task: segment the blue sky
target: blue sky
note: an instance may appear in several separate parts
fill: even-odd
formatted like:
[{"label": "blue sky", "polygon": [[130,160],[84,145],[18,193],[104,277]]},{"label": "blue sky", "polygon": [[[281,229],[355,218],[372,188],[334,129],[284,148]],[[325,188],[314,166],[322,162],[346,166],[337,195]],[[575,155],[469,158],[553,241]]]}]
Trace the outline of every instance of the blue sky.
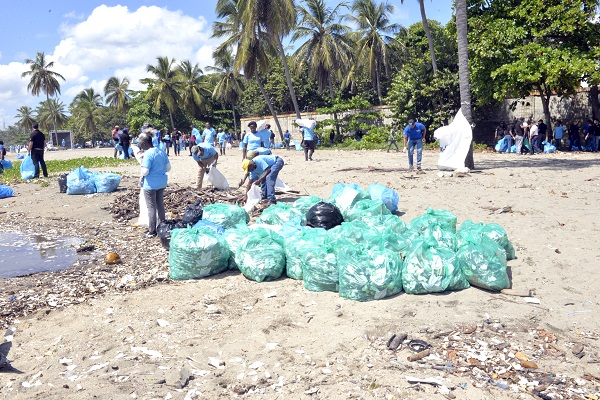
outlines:
[{"label": "blue sky", "polygon": [[[34,108],[44,99],[31,96],[26,89],[28,80],[20,78],[21,73],[28,69],[24,61],[28,57],[34,59],[38,51],[44,51],[49,60],[55,62],[54,70],[62,74],[67,80],[61,83],[60,99],[67,107],[76,94],[85,88],[92,87],[101,93],[106,80],[111,76],[126,77],[130,79],[132,89],[143,89],[138,80],[146,76],[146,64],[154,64],[157,56],[168,56],[177,60],[189,60],[202,66],[212,65],[211,53],[218,42],[210,38],[216,0],[160,0],[152,1],[132,0],[99,2],[87,0],[68,0],[52,1],[30,0],[0,0],[0,5],[3,11],[2,34],[0,38],[0,121],[3,127],[15,123],[16,109],[24,105]],[[392,20],[406,27],[421,20],[418,0],[393,0],[389,2],[396,7]],[[425,5],[428,18],[437,20],[445,24],[452,16],[452,0],[426,0]],[[338,1],[328,0],[329,5],[336,5]]]}]

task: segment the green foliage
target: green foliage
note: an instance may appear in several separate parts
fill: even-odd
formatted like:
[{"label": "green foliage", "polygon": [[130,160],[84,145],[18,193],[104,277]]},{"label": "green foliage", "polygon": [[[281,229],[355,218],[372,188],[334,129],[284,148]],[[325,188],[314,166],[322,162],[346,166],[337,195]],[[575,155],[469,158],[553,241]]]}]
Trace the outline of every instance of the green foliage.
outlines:
[{"label": "green foliage", "polygon": [[333,118],[327,119],[320,121],[317,127],[316,132],[328,137],[329,131],[338,126],[342,135],[353,135],[357,130],[361,130],[366,133],[371,129],[378,125],[382,125],[383,118],[382,114],[374,109],[371,103],[358,95],[350,99],[344,100],[339,98],[334,101],[333,105],[329,107],[319,108],[318,112],[324,114],[337,115],[337,119]]},{"label": "green foliage", "polygon": [[[121,160],[110,157],[83,157],[79,158],[64,160],[52,160],[46,161],[47,170],[50,177],[55,177],[61,174],[70,172],[73,169],[83,166],[88,169],[93,168],[113,168],[125,165],[136,165],[136,159]],[[14,161],[12,169],[4,170],[4,174],[0,174],[0,183],[5,184],[25,182],[21,179],[20,170],[21,161]],[[114,172],[116,171],[104,170],[102,172]]]}]

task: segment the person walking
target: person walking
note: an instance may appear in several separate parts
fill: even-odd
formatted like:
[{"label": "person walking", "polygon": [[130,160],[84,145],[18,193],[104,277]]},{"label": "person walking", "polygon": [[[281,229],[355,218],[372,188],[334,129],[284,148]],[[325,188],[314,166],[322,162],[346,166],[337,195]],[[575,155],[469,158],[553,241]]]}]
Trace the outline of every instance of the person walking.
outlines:
[{"label": "person walking", "polygon": [[180,132],[176,129],[173,129],[171,134],[171,138],[173,145],[174,155],[176,156],[180,156],[181,136]]},{"label": "person walking", "polygon": [[575,119],[571,124],[569,127],[569,151],[573,151],[574,148],[578,151],[582,150],[581,149],[580,132],[579,124],[579,120]]},{"label": "person walking", "polygon": [[39,129],[38,123],[33,123],[32,126],[33,131],[30,136],[30,140],[28,144],[28,150],[31,156],[35,168],[34,179],[39,178],[40,170],[40,166],[44,177],[48,178],[47,168],[44,159],[44,151],[46,143],[46,138],[44,134]]},{"label": "person walking", "polygon": [[123,128],[122,132],[120,135],[120,141],[124,157],[124,159],[130,159],[129,150],[131,140],[131,138],[128,133],[128,129],[127,128]]},{"label": "person walking", "polygon": [[274,155],[263,155],[261,156],[257,156],[251,160],[244,159],[241,166],[245,173],[244,177],[241,181],[239,186],[242,186],[246,179],[249,178],[246,188],[246,192],[244,196],[244,200],[247,200],[247,194],[253,183],[261,186],[262,198],[267,200],[269,205],[275,204],[277,203],[275,195],[275,185],[279,173],[284,166],[284,162],[282,158]]},{"label": "person walking", "polygon": [[537,123],[538,122],[533,121],[529,128],[529,137],[531,149],[531,155],[534,155],[536,151],[539,153],[543,151],[539,148],[538,140],[539,138],[539,129]]},{"label": "person walking", "polygon": [[289,131],[289,130],[286,130],[285,134],[284,132],[284,140],[287,152],[288,151],[290,150],[290,148],[291,135]]},{"label": "person walking", "polygon": [[397,138],[396,125],[392,125],[390,131],[388,141],[388,147],[387,151],[389,154],[391,146],[394,145],[396,149],[396,152],[399,152],[399,148],[397,144]]},{"label": "person walking", "polygon": [[206,121],[205,128],[202,133],[203,139],[203,143],[206,143],[211,145],[216,148],[216,136],[217,134],[214,128],[212,128],[210,123]]},{"label": "person walking", "polygon": [[562,139],[566,130],[566,127],[564,126],[560,120],[557,120],[553,131],[554,135],[554,144],[558,152],[561,148],[561,145]]},{"label": "person walking", "polygon": [[165,147],[165,151],[168,157],[170,154],[170,148],[172,143],[172,139],[170,134],[167,129],[164,129],[163,144],[164,142]]},{"label": "person walking", "polygon": [[208,143],[201,143],[192,147],[192,153],[193,159],[199,164],[199,169],[197,179],[197,189],[202,189],[203,183],[204,175],[209,172],[209,168],[212,166],[215,166],[218,160],[219,156],[214,147]]},{"label": "person walking", "polygon": [[413,171],[413,154],[416,147],[417,154],[417,171],[421,173],[422,149],[426,133],[426,127],[413,119],[410,119],[407,126],[405,127],[403,140],[404,146],[404,151],[406,151],[408,143],[408,152],[409,170]]},{"label": "person walking", "polygon": [[113,158],[117,158],[120,154],[122,151],[122,147],[120,144],[120,137],[119,132],[120,126],[116,125],[113,130],[112,133],[112,138],[114,146],[114,153]]},{"label": "person walking", "polygon": [[312,128],[304,126],[299,127],[302,134],[302,140],[301,144],[303,145],[304,149],[305,161],[313,161],[312,156],[314,154],[315,148],[316,134],[315,136],[314,130],[317,124],[313,124]]},{"label": "person walking", "polygon": [[141,150],[144,152],[141,164],[141,171],[140,186],[143,190],[143,194],[147,204],[149,221],[149,229],[145,236],[148,238],[155,237],[158,224],[165,219],[164,198],[164,191],[168,182],[168,177],[166,173],[172,169],[166,153],[153,146],[152,136],[143,132],[138,139]]},{"label": "person walking", "polygon": [[217,134],[217,140],[219,144],[220,155],[225,155],[226,146],[227,140],[227,133],[221,128],[219,128]]},{"label": "person walking", "polygon": [[329,134],[329,138],[330,146],[331,147],[334,145],[335,141],[335,132],[332,128]]},{"label": "person walking", "polygon": [[522,150],[524,139],[524,123],[526,127],[523,116],[521,119],[514,124],[515,126],[515,138],[516,152],[517,156],[522,154]]},{"label": "person walking", "polygon": [[190,125],[191,132],[190,134],[189,141],[188,145],[190,152],[189,156],[192,156],[192,152],[191,150],[194,145],[196,145],[196,142],[200,143],[202,141],[200,137],[200,133],[198,129],[193,125]]}]

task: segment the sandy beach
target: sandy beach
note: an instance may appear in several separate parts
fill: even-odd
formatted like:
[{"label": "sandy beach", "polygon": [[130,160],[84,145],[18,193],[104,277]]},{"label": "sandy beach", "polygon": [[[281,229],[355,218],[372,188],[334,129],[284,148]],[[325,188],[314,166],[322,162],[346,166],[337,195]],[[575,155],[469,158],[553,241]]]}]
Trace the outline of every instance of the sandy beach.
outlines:
[{"label": "sandy beach", "polygon": [[[82,295],[61,292],[60,273],[0,280],[0,304],[7,304],[11,295],[26,303],[28,295],[45,298],[46,306],[20,316],[1,315],[15,330],[9,355],[13,369],[0,370],[0,397],[7,399],[189,399],[197,398],[332,399],[534,399],[552,393],[579,400],[600,393],[599,341],[600,329],[597,270],[600,265],[598,206],[600,202],[600,156],[588,153],[563,153],[518,157],[513,154],[475,153],[476,170],[464,176],[438,176],[436,151],[424,151],[424,175],[408,172],[406,154],[393,152],[317,150],[313,162],[305,162],[302,152],[275,150],[286,161],[279,178],[302,195],[329,197],[334,183],[383,184],[400,193],[399,217],[407,223],[430,208],[449,210],[457,216],[459,224],[467,220],[499,223],[516,248],[517,259],[508,263],[513,289],[529,290],[539,304],[526,302],[522,297],[505,295],[475,288],[432,295],[400,295],[366,303],[352,302],[330,292],[310,292],[298,281],[286,278],[257,284],[235,271],[196,281],[168,281],[167,254],[157,239],[143,239],[144,230],[114,220],[106,208],[125,189],[109,194],[70,196],[59,193],[56,177],[46,186],[31,182],[14,185],[15,197],[0,200],[0,229],[76,236],[95,241],[98,250],[91,259],[77,266],[78,278],[92,289]],[[406,361],[413,352],[405,346],[394,352],[385,347],[390,336],[400,333],[430,343],[432,355],[414,362]],[[197,172],[197,164],[184,151],[180,157],[171,157],[170,184],[193,186]],[[240,151],[235,148],[219,159],[218,168],[235,187],[242,176]],[[113,148],[47,152],[46,160],[92,156],[112,156]],[[115,171],[124,175],[121,188],[135,187],[139,166],[128,166]],[[120,254],[124,264],[113,266],[104,264],[104,255],[112,251]],[[438,378],[438,384],[416,384],[405,377]],[[523,368],[515,354],[524,354],[537,368]],[[91,264],[103,271],[102,282],[85,270]],[[584,346],[582,358],[572,353],[578,343]],[[282,195],[278,201],[293,201],[298,197]]]}]

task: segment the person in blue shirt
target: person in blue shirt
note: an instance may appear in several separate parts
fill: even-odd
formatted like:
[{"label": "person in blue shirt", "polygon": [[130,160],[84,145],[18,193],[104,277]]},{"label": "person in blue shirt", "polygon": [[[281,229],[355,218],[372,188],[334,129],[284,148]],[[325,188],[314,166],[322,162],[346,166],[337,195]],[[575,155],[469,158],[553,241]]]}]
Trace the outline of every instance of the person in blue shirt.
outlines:
[{"label": "person in blue shirt", "polygon": [[191,131],[189,141],[190,156],[192,156],[191,148],[197,143],[201,143],[202,142],[199,131],[194,125],[190,125]]},{"label": "person in blue shirt", "polygon": [[212,128],[210,123],[206,121],[205,128],[202,133],[203,138],[203,142],[209,144],[213,146],[216,146],[216,136],[217,134],[214,128]]},{"label": "person in blue shirt", "polygon": [[305,161],[313,161],[312,156],[315,150],[315,145],[316,137],[314,133],[314,126],[312,129],[304,126],[300,128],[302,135],[303,139],[302,144],[304,148]]},{"label": "person in blue shirt", "polygon": [[561,147],[561,143],[565,132],[567,130],[560,120],[558,120],[555,126],[553,131],[554,133],[554,144],[555,146],[557,151],[559,151]]},{"label": "person in blue shirt", "polygon": [[227,138],[227,133],[222,130],[224,129],[220,128],[218,130],[217,136],[217,140],[219,144],[220,155],[225,155],[226,146]]},{"label": "person in blue shirt", "polygon": [[426,128],[423,124],[416,122],[411,118],[404,130],[404,151],[406,151],[408,141],[408,152],[409,170],[413,170],[413,153],[416,146],[417,152],[417,169],[420,173],[421,169],[422,153],[422,148],[425,138],[426,132]]},{"label": "person in blue shirt", "polygon": [[290,147],[291,135],[289,131],[290,130],[286,130],[286,131],[284,134],[284,140],[286,148],[286,150],[290,151]]},{"label": "person in blue shirt", "polygon": [[257,133],[257,124],[255,121],[251,121],[248,125],[250,132],[246,133],[242,140],[241,144],[242,148],[242,158],[246,160],[247,151],[251,150],[255,150],[261,147],[266,147],[261,136]]},{"label": "person in blue shirt", "polygon": [[197,179],[197,189],[201,189],[203,185],[203,181],[205,173],[208,173],[210,167],[216,165],[219,156],[214,147],[207,143],[201,143],[192,147],[192,153],[193,159],[199,164],[199,169]]},{"label": "person in blue shirt", "polygon": [[141,172],[140,185],[143,190],[143,194],[145,198],[148,210],[149,222],[149,228],[146,237],[148,238],[156,236],[156,229],[159,223],[165,219],[164,198],[164,189],[166,188],[168,180],[167,172],[170,171],[171,167],[168,157],[164,152],[153,146],[151,135],[144,133],[139,136],[138,140],[141,148],[144,152],[141,164]]},{"label": "person in blue shirt", "polygon": [[253,184],[261,185],[262,199],[267,200],[269,205],[277,203],[275,195],[275,185],[278,175],[284,164],[283,159],[277,156],[271,155],[261,155],[263,156],[258,156],[251,160],[244,160],[242,163],[242,169],[244,170],[245,174],[239,185],[242,186],[246,179],[249,178],[244,199],[247,200],[247,194]]},{"label": "person in blue shirt", "polygon": [[264,128],[257,133],[260,137],[263,144],[261,147],[269,147],[271,132],[270,128],[270,124],[266,124]]}]

